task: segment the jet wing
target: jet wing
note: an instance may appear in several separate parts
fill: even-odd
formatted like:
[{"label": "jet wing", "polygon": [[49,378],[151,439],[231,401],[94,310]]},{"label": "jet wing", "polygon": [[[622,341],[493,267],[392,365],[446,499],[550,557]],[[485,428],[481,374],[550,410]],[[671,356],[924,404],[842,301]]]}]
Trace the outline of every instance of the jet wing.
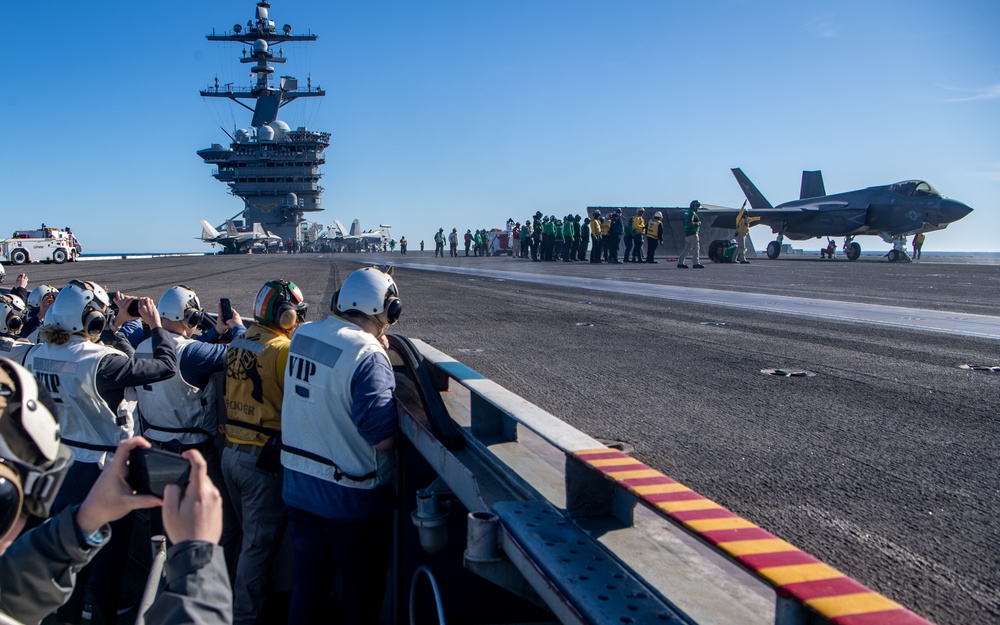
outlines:
[{"label": "jet wing", "polygon": [[[793,225],[799,222],[809,221],[817,216],[819,212],[851,208],[848,201],[826,201],[813,204],[797,204],[796,206],[773,208],[748,209],[747,214],[752,218],[760,218],[754,225],[767,225],[777,232],[784,224]],[[713,218],[711,222],[712,226],[719,228],[735,229],[738,209],[726,209],[707,211]]]}]

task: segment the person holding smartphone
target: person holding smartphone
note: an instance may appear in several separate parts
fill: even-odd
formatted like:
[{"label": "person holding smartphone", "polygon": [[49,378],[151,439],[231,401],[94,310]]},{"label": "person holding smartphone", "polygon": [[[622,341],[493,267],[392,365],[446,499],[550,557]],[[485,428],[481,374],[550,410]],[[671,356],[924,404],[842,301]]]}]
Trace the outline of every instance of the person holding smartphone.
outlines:
[{"label": "person holding smartphone", "polygon": [[139,436],[120,442],[110,462],[79,505],[68,507],[34,529],[19,536],[29,517],[47,518],[74,456],[60,441],[54,401],[25,368],[0,357],[0,423],[7,424],[0,428],[0,557],[0,612],[26,623],[37,623],[65,602],[74,588],[78,571],[100,553],[110,540],[110,524],[135,510],[163,505],[166,531],[174,546],[168,551],[166,584],[145,617],[148,625],[189,622],[213,625],[231,622],[231,594],[221,551],[215,544],[221,532],[221,499],[207,476],[205,462],[195,450],[185,455],[191,465],[190,480],[182,496],[180,486],[168,486],[163,499],[135,493],[126,481],[129,457],[133,451],[150,445]]},{"label": "person holding smartphone", "polygon": [[[242,338],[246,330],[238,313],[229,308],[229,320],[224,320],[225,312],[221,303],[215,326],[205,335],[210,335],[203,342],[192,338],[204,316],[198,296],[193,290],[181,285],[170,288],[159,299],[157,306],[163,328],[177,355],[178,375],[161,381],[136,387],[141,432],[155,447],[179,454],[191,449],[197,449],[207,462],[209,475],[215,485],[224,495],[225,522],[222,543],[229,562],[235,562],[238,536],[240,532],[224,481],[221,464],[221,455],[214,443],[219,421],[216,407],[222,390],[216,382],[215,374],[224,371],[228,344],[221,342],[227,337]],[[152,357],[154,341],[150,338],[139,344],[135,353],[141,358]]]}]

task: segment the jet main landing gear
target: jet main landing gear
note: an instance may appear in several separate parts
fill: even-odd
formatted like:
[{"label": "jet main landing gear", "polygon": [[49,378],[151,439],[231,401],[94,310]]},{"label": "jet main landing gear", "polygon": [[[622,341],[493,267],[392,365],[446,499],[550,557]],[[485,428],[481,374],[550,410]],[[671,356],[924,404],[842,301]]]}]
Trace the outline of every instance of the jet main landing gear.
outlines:
[{"label": "jet main landing gear", "polygon": [[861,255],[861,247],[859,243],[853,241],[853,237],[846,237],[844,244],[844,252],[849,261],[856,261]]}]

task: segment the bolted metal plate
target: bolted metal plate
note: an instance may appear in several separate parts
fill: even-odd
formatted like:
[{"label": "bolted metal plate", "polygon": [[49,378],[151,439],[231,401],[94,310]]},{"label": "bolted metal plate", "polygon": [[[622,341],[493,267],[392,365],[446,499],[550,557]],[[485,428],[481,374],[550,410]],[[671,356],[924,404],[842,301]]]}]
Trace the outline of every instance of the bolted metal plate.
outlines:
[{"label": "bolted metal plate", "polygon": [[676,624],[689,623],[671,603],[648,587],[600,545],[548,502],[534,501],[530,502],[502,502],[493,507],[506,530],[522,550],[529,554],[534,565],[583,618],[584,622],[605,624]]},{"label": "bolted metal plate", "polygon": [[817,374],[813,372],[802,370],[769,369],[768,369],[761,369],[762,374],[774,377],[790,378],[813,377]]},{"label": "bolted metal plate", "polygon": [[1000,373],[1000,366],[978,365],[964,364],[958,368],[962,369],[990,373]]}]

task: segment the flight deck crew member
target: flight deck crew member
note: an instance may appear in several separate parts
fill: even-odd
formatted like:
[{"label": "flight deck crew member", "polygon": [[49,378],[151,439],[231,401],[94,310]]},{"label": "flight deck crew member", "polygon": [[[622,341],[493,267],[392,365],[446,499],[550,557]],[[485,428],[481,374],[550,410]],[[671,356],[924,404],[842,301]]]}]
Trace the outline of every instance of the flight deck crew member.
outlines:
[{"label": "flight deck crew member", "polygon": [[579,233],[579,241],[577,251],[577,260],[582,261],[587,261],[587,256],[588,243],[590,236],[590,227],[591,219],[588,217],[580,221],[580,217],[578,214],[575,219],[575,224]]},{"label": "flight deck crew member", "polygon": [[288,623],[298,625],[327,622],[330,614],[325,604],[339,569],[342,582],[339,622],[344,625],[377,624],[382,603],[393,536],[394,493],[391,482],[395,462],[391,450],[398,425],[394,375],[386,351],[385,330],[397,320],[402,308],[392,276],[368,266],[349,275],[330,303],[335,316],[302,327],[292,339],[285,382],[282,464],[285,469],[284,492],[294,539],[295,580]]},{"label": "flight deck crew member", "polygon": [[611,214],[601,220],[601,250],[604,262],[610,262],[610,238]]},{"label": "flight deck crew member", "polygon": [[622,220],[622,212],[621,208],[616,208],[609,218],[609,236],[608,240],[609,244],[608,254],[609,262],[613,264],[620,264],[618,257],[618,250],[621,237],[624,231],[624,226]]},{"label": "flight deck crew member", "polygon": [[658,210],[646,225],[645,232],[647,243],[647,252],[646,263],[657,264],[654,259],[654,255],[657,248],[662,243],[663,237],[662,213]]},{"label": "flight deck crew member", "polygon": [[542,261],[552,261],[555,239],[555,223],[554,216],[543,218],[542,225]]},{"label": "flight deck crew member", "polygon": [[459,240],[458,239],[457,228],[453,228],[453,229],[449,235],[449,239],[450,255],[453,258],[458,257],[457,249]]},{"label": "flight deck crew member", "polygon": [[520,252],[519,257],[526,259],[530,257],[529,255],[530,241],[532,233],[530,221],[525,221],[519,233]]},{"label": "flight deck crew member", "polygon": [[540,257],[541,251],[541,245],[543,233],[543,217],[541,212],[537,211],[533,217],[532,228],[532,246],[531,250],[532,260],[538,262],[542,259]]},{"label": "flight deck crew member", "polygon": [[232,342],[226,356],[226,378],[225,401],[228,422],[224,427],[226,442],[222,460],[223,475],[243,534],[243,541],[234,582],[234,625],[252,625],[259,615],[270,578],[270,568],[287,525],[287,517],[281,496],[282,480],[278,451],[282,426],[282,402],[284,391],[284,374],[291,337],[299,325],[304,322],[307,307],[300,290],[296,285],[283,279],[266,282],[257,295],[254,304],[255,323],[248,328],[246,334]]},{"label": "flight deck crew member", "polygon": [[[80,504],[96,481],[121,440],[129,437],[134,401],[128,400],[127,389],[168,379],[175,375],[177,363],[172,343],[163,329],[155,306],[149,298],[139,299],[139,312],[143,321],[151,328],[152,358],[139,359],[98,342],[107,322],[110,301],[104,289],[94,283],[74,280],[62,289],[47,313],[45,323],[39,334],[41,342],[28,352],[24,364],[51,394],[58,405],[62,442],[74,451],[75,462],[68,472],[54,504],[54,512]],[[94,607],[105,623],[114,624],[117,619],[119,595],[127,558],[134,516],[129,514],[111,524],[112,538],[92,562],[92,575],[85,569],[70,600],[57,613],[58,621],[80,622],[88,575],[91,579]],[[125,338],[117,333],[116,345],[132,350]]]},{"label": "flight deck crew member", "polygon": [[439,256],[443,258],[443,254],[445,238],[443,228],[439,228],[439,231],[435,234],[433,239],[435,243],[435,259]]},{"label": "flight deck crew member", "polygon": [[918,232],[914,237],[912,242],[913,254],[913,259],[921,259],[921,251],[925,238],[925,234],[922,232]]},{"label": "flight deck crew member", "polygon": [[575,234],[577,227],[575,227],[572,214],[567,216],[563,226],[563,262],[571,262],[575,260],[574,254],[575,248],[574,242],[576,238]]},{"label": "flight deck crew member", "polygon": [[643,216],[645,211],[643,207],[637,208],[637,214],[633,216],[631,220],[632,227],[633,249],[631,262],[644,262],[643,253],[643,244],[645,237],[645,231],[646,223]]},{"label": "flight deck crew member", "polygon": [[[215,326],[202,335],[202,341],[191,338],[205,315],[195,292],[181,285],[166,290],[157,305],[163,327],[174,347],[178,362],[178,374],[167,380],[137,387],[136,390],[142,435],[155,447],[180,454],[190,449],[198,449],[207,464],[208,476],[223,495],[224,529],[221,543],[226,553],[227,562],[234,565],[238,551],[239,526],[229,498],[222,471],[220,454],[214,443],[218,428],[217,401],[222,389],[217,387],[214,374],[224,371],[228,345],[218,341],[242,337],[246,330],[238,313],[234,311],[231,319],[224,321],[220,311]],[[150,357],[153,351],[152,339],[146,339],[135,349],[138,357]]]},{"label": "flight deck crew member", "polygon": [[677,267],[687,269],[688,265],[684,263],[685,258],[690,254],[694,268],[704,268],[704,265],[700,264],[699,260],[700,256],[700,242],[699,238],[700,224],[700,219],[698,215],[698,210],[701,206],[699,201],[695,200],[690,203],[689,209],[684,214],[683,221],[685,233],[685,247],[678,259],[678,263]]},{"label": "flight deck crew member", "polygon": [[756,222],[760,220],[760,217],[750,217],[748,212],[743,204],[737,216],[736,225],[736,241],[738,246],[737,261],[741,264],[750,264],[750,262],[746,257],[746,251],[747,239],[750,227]]},{"label": "flight deck crew member", "polygon": [[465,250],[465,256],[468,257],[473,240],[473,236],[471,232],[471,229],[467,229],[467,231],[464,236]]},{"label": "flight deck crew member", "polygon": [[602,226],[603,218],[599,210],[595,210],[593,218],[590,223],[590,228],[592,248],[590,258],[590,262],[596,264],[601,262],[602,232]]},{"label": "flight deck crew member", "polygon": [[405,236],[402,236],[399,243],[400,243],[401,255],[405,255],[407,251],[407,243],[408,243]]}]

